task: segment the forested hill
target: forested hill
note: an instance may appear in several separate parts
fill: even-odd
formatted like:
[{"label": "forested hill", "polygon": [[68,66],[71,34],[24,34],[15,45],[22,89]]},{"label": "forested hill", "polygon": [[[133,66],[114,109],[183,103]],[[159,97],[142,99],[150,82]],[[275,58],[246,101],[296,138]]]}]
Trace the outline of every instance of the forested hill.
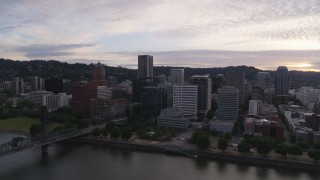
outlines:
[{"label": "forested hill", "polygon": [[[35,60],[29,61],[16,61],[5,59],[0,59],[0,79],[4,80],[8,80],[12,77],[19,77],[38,76],[46,78],[53,76],[57,76],[66,79],[71,79],[72,81],[85,80],[90,80],[92,76],[92,69],[94,64],[87,64],[75,63],[73,64],[64,62],[54,61]],[[247,80],[253,80],[256,73],[261,70],[254,67],[242,66],[228,66],[230,67],[217,68],[219,67],[197,68],[193,68],[185,67],[185,73],[186,79],[196,74],[201,75],[206,74],[210,74],[213,78],[218,74],[224,74],[229,71],[240,71],[245,72]],[[316,86],[320,84],[320,72],[310,72],[290,71],[289,74],[291,80],[291,84],[293,87],[303,85],[311,85]],[[130,80],[135,79],[137,75],[137,71],[133,69],[129,69],[121,67],[114,67],[105,65],[106,71],[106,76],[114,76],[118,77],[120,81],[128,79]],[[168,76],[170,73],[170,69],[175,68],[183,68],[181,67],[165,67],[162,66],[158,67],[154,67],[154,75],[159,75],[164,74]],[[274,76],[274,72],[271,72],[272,76]]]}]

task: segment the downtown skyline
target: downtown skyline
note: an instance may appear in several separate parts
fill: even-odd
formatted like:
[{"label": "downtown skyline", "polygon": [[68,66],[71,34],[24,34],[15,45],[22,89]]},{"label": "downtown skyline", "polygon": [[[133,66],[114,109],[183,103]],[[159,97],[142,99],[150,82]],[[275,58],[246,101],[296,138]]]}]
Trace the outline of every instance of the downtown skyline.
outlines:
[{"label": "downtown skyline", "polygon": [[127,0],[109,1],[24,1],[0,1],[0,36],[2,40],[0,44],[1,58],[8,58],[16,60],[51,59],[70,62],[93,63],[100,61],[105,64],[113,66],[122,66],[136,69],[137,54],[149,54],[154,56],[154,66],[220,67],[243,65],[254,66],[262,69],[273,70],[282,65],[287,66],[289,70],[320,71],[320,2],[315,0],[300,1],[296,0],[290,1],[285,0],[275,1],[257,0],[235,1],[228,1],[216,0],[199,2],[195,1],[140,0],[132,1]]}]

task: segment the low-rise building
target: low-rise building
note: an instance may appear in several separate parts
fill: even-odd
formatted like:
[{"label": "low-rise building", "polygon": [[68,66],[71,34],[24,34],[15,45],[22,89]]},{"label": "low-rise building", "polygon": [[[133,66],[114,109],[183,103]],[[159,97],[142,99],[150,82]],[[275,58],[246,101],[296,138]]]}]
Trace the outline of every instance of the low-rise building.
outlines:
[{"label": "low-rise building", "polygon": [[187,129],[189,125],[189,121],[187,117],[185,117],[184,112],[182,109],[170,108],[165,108],[167,109],[162,109],[160,114],[157,119],[157,126],[164,127],[174,128],[181,129]]}]

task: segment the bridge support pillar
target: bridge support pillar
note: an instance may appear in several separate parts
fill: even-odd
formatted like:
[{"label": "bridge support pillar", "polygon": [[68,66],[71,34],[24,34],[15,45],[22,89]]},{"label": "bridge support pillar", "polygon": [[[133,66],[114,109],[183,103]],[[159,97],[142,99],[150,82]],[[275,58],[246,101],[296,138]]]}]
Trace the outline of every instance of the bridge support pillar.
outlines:
[{"label": "bridge support pillar", "polygon": [[44,145],[40,148],[42,148],[42,154],[43,156],[47,156],[48,154],[48,149],[49,145]]}]

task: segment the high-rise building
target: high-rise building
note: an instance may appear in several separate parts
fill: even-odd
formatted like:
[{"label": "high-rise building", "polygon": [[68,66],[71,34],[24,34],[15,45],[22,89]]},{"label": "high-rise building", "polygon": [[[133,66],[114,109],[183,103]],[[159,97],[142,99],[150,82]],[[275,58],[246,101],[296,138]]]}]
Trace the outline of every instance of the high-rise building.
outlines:
[{"label": "high-rise building", "polygon": [[93,78],[91,82],[80,82],[73,85],[72,92],[72,107],[73,111],[79,114],[84,117],[89,117],[90,113],[90,100],[93,98],[97,98],[97,87],[100,86],[105,86],[107,85],[107,81],[105,79],[105,70],[102,64],[100,63],[99,63],[94,66],[93,71]]},{"label": "high-rise building", "polygon": [[14,77],[16,78],[13,78],[11,82],[11,87],[12,85],[11,90],[13,95],[18,95],[22,93],[24,93],[24,82],[23,78],[18,77]]},{"label": "high-rise building", "polygon": [[249,103],[249,114],[252,115],[261,115],[262,110],[262,106],[263,104],[261,100],[250,100]]},{"label": "high-rise building", "polygon": [[132,83],[132,102],[135,103],[141,103],[141,93],[144,87],[151,86],[157,86],[159,83],[160,82],[159,77],[148,77],[150,78],[145,78],[133,80]]},{"label": "high-rise building", "polygon": [[175,84],[179,85],[183,85],[184,83],[184,69],[170,69],[170,76],[168,78],[168,82],[174,85]]},{"label": "high-rise building", "polygon": [[62,93],[63,91],[63,82],[61,78],[55,77],[51,77],[45,80],[45,89],[46,91],[50,91],[54,93],[55,94]]},{"label": "high-rise building", "polygon": [[245,101],[245,93],[244,89],[245,83],[245,73],[243,72],[228,72],[227,75],[227,86],[231,86],[237,88],[238,90],[238,101],[239,105],[243,105]]},{"label": "high-rise building", "polygon": [[269,72],[258,72],[256,75],[255,82],[255,86],[257,86],[263,89],[266,89],[271,88],[271,77]]},{"label": "high-rise building", "polygon": [[138,79],[144,78],[153,77],[153,56],[147,55],[139,55],[138,58]]},{"label": "high-rise building", "polygon": [[195,75],[191,77],[191,84],[193,85],[197,85],[198,87],[198,113],[205,114],[211,109],[211,105],[212,85],[212,81],[210,77],[210,75]]},{"label": "high-rise building", "polygon": [[239,92],[237,88],[229,86],[225,86],[223,87],[218,89],[217,106],[217,118],[218,120],[227,121],[236,121],[238,118],[238,92]]},{"label": "high-rise building", "polygon": [[154,86],[150,86],[148,87],[143,87],[141,94],[141,108],[142,112],[148,113],[149,115],[153,117],[157,117],[161,111],[161,109],[163,109],[167,107],[167,95],[165,89],[165,88]]},{"label": "high-rise building", "polygon": [[72,108],[73,112],[75,112],[79,114],[83,117],[89,117],[90,113],[90,107],[89,109],[90,103],[90,99],[92,98],[96,98],[97,96],[97,85],[96,85],[92,83],[84,82],[80,82],[75,84],[74,83],[72,90]]},{"label": "high-rise building", "polygon": [[117,77],[112,76],[108,76],[108,80],[107,84],[109,84],[106,86],[113,88],[111,87],[116,87],[118,82]]},{"label": "high-rise building", "polygon": [[215,77],[213,87],[214,85],[213,90],[215,92],[217,92],[218,88],[220,88],[227,85],[227,81],[226,77],[222,74],[219,74]]},{"label": "high-rise building", "polygon": [[289,84],[288,71],[287,67],[283,66],[279,66],[277,69],[275,79],[275,95],[278,96],[287,96],[288,94],[289,88]]},{"label": "high-rise building", "polygon": [[105,69],[103,65],[99,62],[93,67],[93,78],[91,82],[97,85],[98,86],[106,86],[107,84],[107,82],[105,78],[106,74],[105,73]]},{"label": "high-rise building", "polygon": [[31,82],[31,91],[43,90],[45,87],[45,81],[44,79],[37,76],[34,76],[30,78]]},{"label": "high-rise building", "polygon": [[183,110],[185,115],[188,116],[193,116],[197,115],[198,109],[198,86],[196,85],[176,85],[174,86],[173,87],[173,107],[178,109],[182,109]]}]

